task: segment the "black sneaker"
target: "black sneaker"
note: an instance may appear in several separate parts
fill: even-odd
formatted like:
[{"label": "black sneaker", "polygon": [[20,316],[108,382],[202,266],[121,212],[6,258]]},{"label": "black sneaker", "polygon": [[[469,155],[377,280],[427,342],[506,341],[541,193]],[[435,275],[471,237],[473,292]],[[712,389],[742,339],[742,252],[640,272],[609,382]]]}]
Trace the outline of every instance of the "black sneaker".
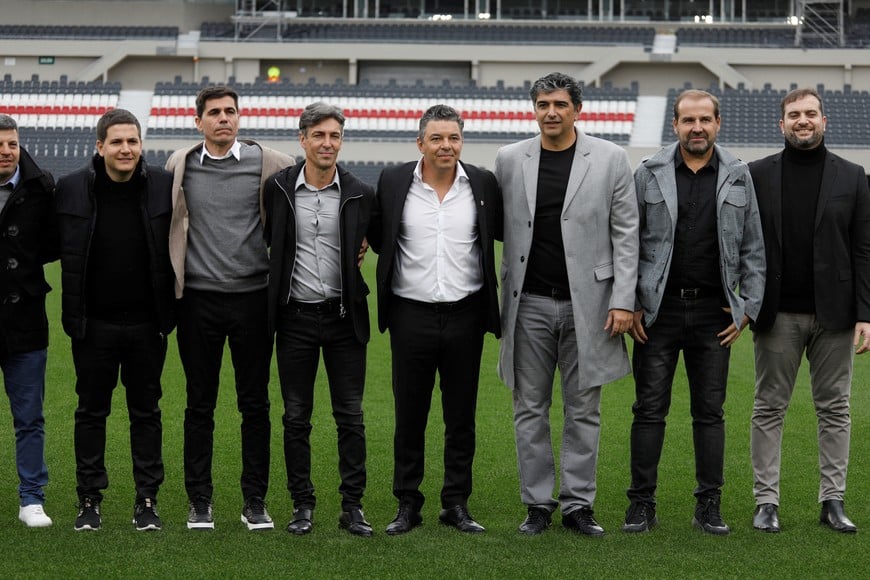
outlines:
[{"label": "black sneaker", "polygon": [[162,529],[162,523],[156,508],[156,500],[152,498],[145,498],[136,502],[132,522],[138,531],[154,531]]},{"label": "black sneaker", "polygon": [[251,497],[246,500],[243,509],[241,516],[241,521],[246,524],[249,530],[255,530],[274,529],[274,524],[266,509],[265,501],[258,497]]},{"label": "black sneaker", "polygon": [[592,536],[603,536],[605,531],[594,518],[594,514],[592,509],[588,507],[582,507],[563,515],[562,519],[563,527],[583,535]]},{"label": "black sneaker", "polygon": [[629,533],[640,533],[647,532],[657,526],[658,522],[654,505],[646,502],[631,502],[627,511],[622,531]]},{"label": "black sneaker", "polygon": [[528,507],[527,516],[519,527],[519,532],[528,535],[538,535],[542,533],[551,526],[551,521],[552,517],[550,511],[544,508],[534,507]]},{"label": "black sneaker", "polygon": [[78,506],[79,510],[74,526],[75,531],[92,531],[99,530],[101,526],[100,499],[85,496],[81,498]]},{"label": "black sneaker", "polygon": [[189,507],[189,514],[187,524],[187,529],[214,529],[213,509],[213,505],[209,497],[199,496],[190,502]]},{"label": "black sneaker", "polygon": [[709,498],[699,498],[692,521],[692,525],[703,532],[715,535],[729,535],[730,529],[722,519],[720,512],[720,498],[707,497]]}]

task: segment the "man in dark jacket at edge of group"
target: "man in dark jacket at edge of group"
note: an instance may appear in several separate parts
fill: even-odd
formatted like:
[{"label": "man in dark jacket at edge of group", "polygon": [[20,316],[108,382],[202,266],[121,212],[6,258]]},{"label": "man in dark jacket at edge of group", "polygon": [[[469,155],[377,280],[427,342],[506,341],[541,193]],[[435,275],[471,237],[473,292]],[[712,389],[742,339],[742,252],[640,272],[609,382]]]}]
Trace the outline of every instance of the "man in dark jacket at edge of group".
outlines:
[{"label": "man in dark jacket at edge of group", "polygon": [[48,472],[44,457],[45,440],[43,407],[48,338],[48,325],[45,307],[46,295],[51,289],[44,277],[43,264],[57,259],[56,234],[52,204],[54,182],[50,174],[42,170],[24,149],[20,147],[17,122],[9,115],[0,115],[0,238],[0,332],[0,363],[13,419],[16,443],[15,453],[19,482],[19,518],[27,527],[48,527],[53,523],[44,510],[45,495],[43,489],[48,482]]}]

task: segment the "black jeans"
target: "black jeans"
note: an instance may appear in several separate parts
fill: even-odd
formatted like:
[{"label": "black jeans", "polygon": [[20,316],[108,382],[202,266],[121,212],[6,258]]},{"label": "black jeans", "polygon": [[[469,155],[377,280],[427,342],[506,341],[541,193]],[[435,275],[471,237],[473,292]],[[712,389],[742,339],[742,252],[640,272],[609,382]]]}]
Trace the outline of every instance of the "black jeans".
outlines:
[{"label": "black jeans", "polygon": [[718,296],[689,300],[665,295],[656,322],[646,330],[649,339],[646,344],[635,343],[633,355],[633,370],[636,388],[636,401],[633,406],[634,418],[631,431],[631,466],[632,482],[627,494],[630,500],[654,503],[658,468],[665,432],[665,419],[670,408],[672,386],[679,355],[682,349],[689,386],[697,485],[694,493],[697,498],[720,497],[723,480],[725,434],[724,409],[730,354],[730,349],[719,345],[721,339],[715,336],[732,322],[731,315],[723,311]]},{"label": "black jeans", "polygon": [[78,495],[102,499],[101,491],[107,488],[109,483],[105,464],[106,420],[111,411],[112,394],[119,377],[125,388],[130,426],[130,442],[137,501],[146,497],[155,498],[164,478],[164,467],[162,457],[162,426],[159,402],[162,395],[160,380],[166,353],[166,338],[160,334],[153,323],[121,324],[90,319],[84,339],[72,339],[72,350],[76,376],[76,392],[78,396],[78,406],[75,412],[74,441]]},{"label": "black jeans", "polygon": [[442,413],[445,426],[444,457],[444,481],[441,493],[442,508],[465,503],[472,492],[472,467],[476,444],[475,418],[486,309],[481,307],[481,294],[477,293],[453,306],[419,303],[394,297],[389,314],[395,406],[394,461],[393,494],[402,502],[408,503],[418,510],[423,505],[424,497],[419,488],[424,475],[425,435],[437,370],[440,379]]},{"label": "black jeans", "polygon": [[351,317],[339,317],[337,302],[332,308],[329,301],[318,307],[291,304],[280,309],[277,324],[276,354],[284,406],[284,451],[288,486],[295,508],[314,508],[316,501],[311,475],[311,454],[310,439],[315,381],[321,349],[328,379],[333,415],[337,427],[340,487],[343,511],[359,508],[366,484],[366,445],[362,406],[366,367],[366,345],[357,341]]},{"label": "black jeans", "polygon": [[243,293],[226,293],[194,290],[187,288],[179,306],[177,337],[180,355],[187,381],[187,403],[184,422],[184,455],[185,485],[189,498],[203,497],[211,498],[213,493],[212,472],[214,413],[217,401],[222,357],[227,339],[234,369],[238,409],[241,415],[242,492],[245,499],[253,497],[265,498],[268,487],[270,459],[270,428],[268,388],[272,350],[272,344],[267,325],[267,289]]}]

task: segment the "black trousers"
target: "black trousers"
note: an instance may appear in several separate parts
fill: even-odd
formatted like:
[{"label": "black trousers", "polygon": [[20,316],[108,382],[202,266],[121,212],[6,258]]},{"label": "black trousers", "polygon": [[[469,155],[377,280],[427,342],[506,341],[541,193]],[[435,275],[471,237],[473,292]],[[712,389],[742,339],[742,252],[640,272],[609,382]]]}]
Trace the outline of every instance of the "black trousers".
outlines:
[{"label": "black trousers", "polygon": [[410,301],[396,297],[392,301],[389,314],[395,408],[393,493],[401,502],[410,504],[419,511],[425,499],[419,488],[424,475],[425,435],[435,381],[436,370],[440,378],[442,415],[445,426],[444,456],[444,479],[441,495],[442,508],[465,503],[472,492],[472,467],[476,444],[475,421],[480,365],[483,343],[485,314],[481,294],[477,293],[455,304],[430,304]]},{"label": "black trousers", "polygon": [[184,423],[184,456],[185,486],[190,499],[201,497],[211,498],[213,493],[212,472],[214,417],[220,379],[220,371],[225,344],[228,340],[234,371],[238,410],[241,415],[242,492],[245,499],[253,497],[265,498],[268,487],[270,459],[270,428],[268,387],[272,350],[272,344],[267,325],[267,289],[243,293],[224,293],[186,289],[179,308],[177,336],[180,356],[186,377],[187,401]]},{"label": "black trousers", "polygon": [[694,493],[697,498],[720,497],[723,478],[725,436],[724,409],[730,354],[730,349],[720,346],[718,334],[732,322],[731,315],[723,311],[718,296],[688,300],[665,295],[656,322],[646,330],[648,337],[646,344],[635,343],[633,354],[633,370],[636,387],[636,401],[633,406],[634,419],[631,430],[631,463],[632,483],[627,495],[633,501],[654,503],[658,471],[665,433],[665,419],[669,411],[673,381],[680,351],[682,351],[689,385],[697,486]]},{"label": "black trousers", "polygon": [[311,305],[291,304],[280,309],[277,324],[276,350],[278,368],[284,405],[284,450],[288,487],[295,507],[314,509],[316,501],[311,475],[311,452],[310,439],[315,383],[321,350],[328,379],[333,416],[337,427],[340,487],[343,511],[360,507],[366,484],[366,445],[362,406],[366,367],[366,346],[357,340],[350,317],[339,317],[337,301]]},{"label": "black trousers", "polygon": [[106,419],[110,415],[113,391],[120,379],[125,388],[130,426],[130,440],[136,499],[155,498],[164,478],[164,466],[162,458],[162,426],[159,402],[162,395],[160,380],[166,353],[166,338],[160,334],[153,323],[121,324],[90,319],[88,323],[85,338],[72,340],[72,352],[76,375],[76,389],[78,404],[74,419],[74,442],[78,495],[102,500],[102,491],[108,487],[109,481],[105,465]]}]

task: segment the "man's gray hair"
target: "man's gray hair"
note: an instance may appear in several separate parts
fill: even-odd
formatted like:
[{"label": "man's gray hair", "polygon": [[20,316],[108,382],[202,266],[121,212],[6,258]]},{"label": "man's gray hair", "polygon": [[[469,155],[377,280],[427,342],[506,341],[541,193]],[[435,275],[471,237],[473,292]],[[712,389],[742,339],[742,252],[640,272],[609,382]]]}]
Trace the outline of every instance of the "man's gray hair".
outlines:
[{"label": "man's gray hair", "polygon": [[299,130],[301,134],[307,136],[307,129],[320,123],[324,120],[331,118],[338,122],[343,131],[346,118],[341,108],[321,101],[317,101],[306,106],[299,118]]}]

